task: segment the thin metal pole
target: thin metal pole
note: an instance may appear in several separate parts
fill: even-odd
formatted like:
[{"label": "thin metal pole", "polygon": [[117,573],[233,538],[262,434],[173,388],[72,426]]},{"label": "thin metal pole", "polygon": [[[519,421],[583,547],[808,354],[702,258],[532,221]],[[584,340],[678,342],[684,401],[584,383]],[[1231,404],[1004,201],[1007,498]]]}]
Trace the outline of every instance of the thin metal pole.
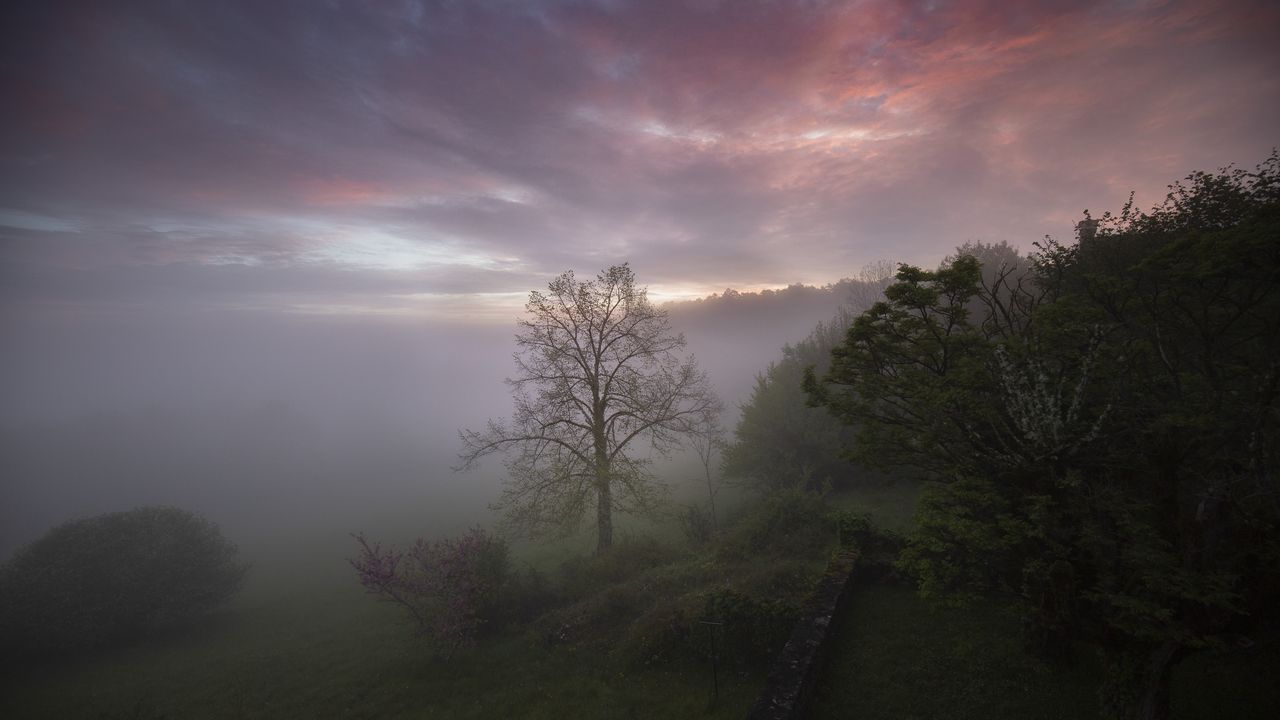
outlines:
[{"label": "thin metal pole", "polygon": [[702,621],[698,621],[702,624],[708,626],[710,651],[710,656],[713,674],[713,693],[712,706],[714,707],[718,700],[718,651],[716,643],[716,636],[715,632],[717,627],[722,627],[724,623],[720,622]]}]

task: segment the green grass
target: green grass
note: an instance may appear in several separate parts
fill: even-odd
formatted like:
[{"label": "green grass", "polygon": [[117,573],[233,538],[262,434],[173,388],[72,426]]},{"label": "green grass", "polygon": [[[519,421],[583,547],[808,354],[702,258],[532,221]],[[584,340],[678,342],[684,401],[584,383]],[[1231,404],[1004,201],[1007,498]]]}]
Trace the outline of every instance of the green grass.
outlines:
[{"label": "green grass", "polygon": [[[141,639],[131,645],[78,660],[29,667],[0,680],[0,717],[89,719],[314,718],[734,718],[743,717],[763,686],[765,670],[746,649],[726,659],[719,672],[720,697],[712,703],[712,677],[696,622],[711,594],[731,591],[795,601],[820,569],[825,553],[805,560],[777,555],[722,559],[711,545],[694,552],[676,547],[684,538],[671,518],[660,523],[622,523],[614,554],[590,559],[593,538],[580,536],[549,545],[518,545],[512,549],[516,565],[533,565],[546,573],[564,595],[560,605],[532,623],[444,658],[411,634],[400,609],[365,596],[345,558],[355,553],[355,544],[344,532],[322,528],[286,543],[261,543],[248,553],[253,564],[248,585],[230,607],[193,631]],[[737,641],[771,605],[731,607],[744,615],[721,642]],[[657,535],[661,540],[626,540]]]},{"label": "green grass", "polygon": [[925,485],[921,482],[904,479],[877,479],[872,481],[833,493],[828,499],[831,506],[840,509],[850,510],[868,515],[874,524],[883,529],[903,533],[913,528],[915,508]]},{"label": "green grass", "polygon": [[1280,644],[1274,641],[1243,652],[1221,652],[1205,651],[1188,657],[1175,667],[1171,679],[1171,703],[1175,720],[1207,718],[1231,718],[1239,720],[1272,720],[1280,710]]},{"label": "green grass", "polygon": [[0,718],[171,720],[213,718],[641,718],[650,717],[741,718],[760,690],[762,676],[721,671],[719,701],[711,707],[711,669],[693,660],[637,669],[604,655],[568,645],[548,646],[535,630],[518,630],[443,658],[413,636],[397,608],[366,597],[343,558],[350,540],[338,532],[286,551],[258,552],[249,584],[232,605],[203,626],[187,632],[144,639],[132,645],[77,660],[31,667],[0,680]]},{"label": "green grass", "polygon": [[1018,620],[1009,607],[993,601],[961,609],[936,607],[919,598],[910,587],[880,584],[855,587],[849,607],[838,627],[829,663],[819,681],[812,718],[909,719],[916,718],[1015,718],[1053,720],[1096,716],[1097,669],[1085,662],[1074,668],[1056,667],[1027,656],[1020,646]]},{"label": "green grass", "polygon": [[[593,558],[594,537],[588,532],[553,543],[514,543],[512,553],[515,567],[532,566],[544,573],[560,598],[541,618],[444,659],[411,634],[399,607],[379,603],[363,592],[346,560],[357,551],[345,528],[315,527],[245,545],[253,565],[247,587],[229,608],[195,631],[137,640],[133,645],[78,660],[32,667],[0,680],[0,718],[204,718],[375,717],[380,718],[595,717],[742,717],[761,689],[765,670],[744,635],[764,649],[776,639],[756,626],[780,611],[771,604],[754,605],[746,597],[797,603],[826,556],[818,547],[807,560],[774,553],[722,558],[714,545],[690,550],[675,516],[650,521],[620,518],[612,554]],[[698,621],[713,596],[729,604],[719,611],[742,613],[719,635],[726,654],[719,676],[721,695],[712,705],[712,680]],[[377,539],[404,546],[424,522],[392,515],[376,521]]]},{"label": "green grass", "polygon": [[[961,608],[937,606],[918,597],[910,586],[868,583],[854,588],[849,607],[837,626],[831,656],[819,680],[812,719],[856,717],[860,720],[963,719],[1011,718],[1049,720],[1098,717],[1097,690],[1102,678],[1100,665],[1086,650],[1072,667],[1032,658],[1021,647],[1018,615],[1008,601],[992,598]],[[1239,720],[1270,720],[1280,705],[1280,692],[1274,680],[1280,676],[1280,647],[1272,644],[1244,653],[1199,652],[1188,657],[1175,667],[1171,680],[1173,720],[1228,718]]]},{"label": "green grass", "polygon": [[67,664],[34,668],[8,679],[1,689],[0,716],[7,718],[507,718],[741,717],[758,691],[759,679],[730,674],[721,676],[721,701],[712,710],[710,669],[696,664],[641,671],[619,670],[614,663],[567,648],[552,648],[528,634],[490,642],[445,658],[431,653],[408,634],[396,609],[365,598],[352,581],[351,586],[263,597],[261,589],[202,629],[182,635],[147,640],[128,648]]}]

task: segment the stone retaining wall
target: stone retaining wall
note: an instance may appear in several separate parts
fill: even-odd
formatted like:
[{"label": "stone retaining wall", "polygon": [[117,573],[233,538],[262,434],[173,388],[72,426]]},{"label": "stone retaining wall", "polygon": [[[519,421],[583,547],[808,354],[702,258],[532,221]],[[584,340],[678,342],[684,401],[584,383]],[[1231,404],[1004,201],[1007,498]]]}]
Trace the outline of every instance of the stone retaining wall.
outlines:
[{"label": "stone retaining wall", "polygon": [[795,720],[805,717],[816,679],[826,659],[834,617],[838,617],[846,601],[856,558],[855,552],[845,550],[832,560],[792,634],[770,671],[765,689],[748,715],[746,720]]}]

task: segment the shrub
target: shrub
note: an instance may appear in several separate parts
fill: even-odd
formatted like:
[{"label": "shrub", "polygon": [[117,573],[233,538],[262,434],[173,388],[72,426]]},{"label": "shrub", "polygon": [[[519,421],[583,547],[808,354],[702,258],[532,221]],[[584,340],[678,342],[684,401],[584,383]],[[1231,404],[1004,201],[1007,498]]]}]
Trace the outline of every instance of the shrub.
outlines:
[{"label": "shrub", "polygon": [[800,614],[799,606],[782,599],[757,597],[728,588],[723,588],[707,593],[702,618],[708,622],[718,623],[718,652],[727,664],[751,667],[764,667],[783,648]]},{"label": "shrub", "polygon": [[363,534],[352,535],[360,545],[360,556],[349,561],[359,574],[360,581],[369,593],[400,606],[410,614],[419,633],[439,643],[450,651],[473,641],[483,626],[496,624],[503,612],[503,595],[509,580],[509,559],[507,546],[504,541],[479,528],[473,528],[461,537],[429,543],[421,538],[407,551],[385,548],[379,543],[370,543]]},{"label": "shrub", "polygon": [[691,589],[703,582],[710,569],[671,547],[652,540],[627,540],[596,556],[574,558],[561,565],[560,604],[537,621],[535,628],[550,645],[562,644],[605,654],[628,663],[651,661],[656,653],[665,655],[671,630],[679,630],[680,608],[688,609],[691,617],[701,606],[684,597]]},{"label": "shrub", "polygon": [[221,607],[239,589],[246,567],[238,561],[238,549],[223,537],[217,525],[193,513],[173,507],[146,507],[63,523],[18,552],[0,570],[0,643],[10,656],[52,655],[74,650],[100,647],[180,624]]},{"label": "shrub", "polygon": [[1036,516],[1033,510],[1021,510],[1002,493],[1000,486],[990,480],[965,477],[945,485],[931,485],[922,496],[916,514],[916,528],[912,531],[900,556],[898,567],[907,576],[915,578],[922,594],[927,597],[946,600],[949,604],[963,604],[991,590],[1015,590],[1022,580],[1020,566],[1010,560],[1038,529],[1026,518]]},{"label": "shrub", "polygon": [[557,598],[545,574],[533,568],[525,568],[520,571],[511,573],[508,577],[501,597],[499,617],[499,623],[527,623],[533,621],[555,605]]},{"label": "shrub", "polygon": [[704,545],[712,540],[715,533],[714,522],[709,509],[700,504],[686,505],[679,515],[681,528],[686,539],[694,546]]},{"label": "shrub", "polygon": [[841,509],[833,514],[841,545],[855,549],[858,554],[858,564],[861,576],[877,579],[896,574],[899,556],[905,544],[905,539],[896,533],[879,528],[873,523],[868,515]]},{"label": "shrub", "polygon": [[674,548],[650,539],[630,539],[617,543],[606,551],[590,556],[582,556],[569,559],[560,565],[561,589],[566,600],[576,600],[608,586],[634,577],[646,571],[674,562],[681,554]]},{"label": "shrub", "polygon": [[730,558],[756,557],[762,554],[781,554],[804,555],[810,554],[835,541],[835,530],[829,521],[829,513],[822,495],[799,488],[789,488],[771,492],[745,512],[730,529],[720,549],[721,554]]}]

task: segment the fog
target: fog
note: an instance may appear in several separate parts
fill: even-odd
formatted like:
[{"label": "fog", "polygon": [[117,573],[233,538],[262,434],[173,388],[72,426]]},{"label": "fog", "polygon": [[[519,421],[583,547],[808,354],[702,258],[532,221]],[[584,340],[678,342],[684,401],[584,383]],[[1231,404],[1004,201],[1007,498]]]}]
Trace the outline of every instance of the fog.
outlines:
[{"label": "fog", "polygon": [[[416,523],[419,532],[437,534],[495,520],[486,506],[496,498],[504,468],[493,459],[476,471],[456,474],[457,431],[509,413],[511,396],[503,380],[511,371],[515,321],[468,324],[384,316],[342,316],[152,308],[143,312],[86,314],[44,307],[5,311],[0,371],[5,401],[0,410],[0,558],[63,520],[150,504],[170,504],[194,510],[219,523],[230,537],[251,547],[320,533],[343,538],[350,531]],[[728,407],[727,422],[782,343],[800,339],[844,299],[839,290],[794,288],[762,296],[734,295],[669,306],[674,324],[681,330]],[[670,466],[658,466],[659,474],[673,475]]]}]

